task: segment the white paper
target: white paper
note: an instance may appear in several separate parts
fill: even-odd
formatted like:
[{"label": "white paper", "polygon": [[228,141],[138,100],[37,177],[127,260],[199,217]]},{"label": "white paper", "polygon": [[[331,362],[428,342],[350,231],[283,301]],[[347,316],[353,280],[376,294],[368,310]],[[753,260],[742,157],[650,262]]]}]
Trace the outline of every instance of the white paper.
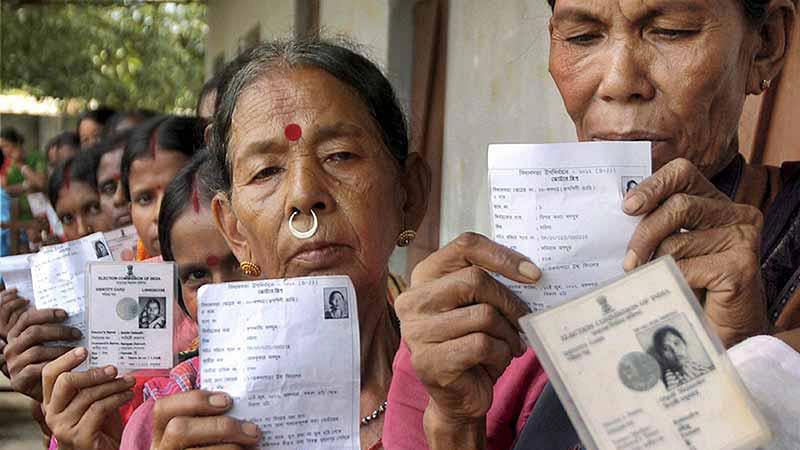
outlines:
[{"label": "white paper", "polygon": [[703,311],[671,257],[664,257],[610,284],[557,307],[523,317],[520,322],[583,442],[589,449],[618,450],[723,450],[752,449],[770,440],[769,430],[718,339],[705,322]]},{"label": "white paper", "polygon": [[117,229],[104,233],[104,236],[107,242],[114,261],[119,262],[135,261],[138,239],[138,235],[135,226],[131,225],[126,227]]},{"label": "white paper", "polygon": [[35,307],[39,309],[52,308],[60,308],[66,311],[69,317],[63,324],[77,328],[82,332],[84,337],[78,342],[70,342],[69,345],[80,346],[87,346],[84,311],[86,263],[93,261],[110,261],[111,257],[107,250],[108,246],[104,239],[103,234],[98,232],[80,239],[60,244],[44,247],[31,258],[31,272],[33,283]]},{"label": "white paper", "polygon": [[203,389],[225,391],[235,399],[231,416],[257,423],[263,434],[261,449],[359,449],[360,348],[356,295],[350,279],[346,275],[243,282],[202,286],[198,295],[200,333],[201,381]]},{"label": "white paper", "polygon": [[493,240],[527,256],[542,269],[543,277],[536,285],[525,285],[503,280],[535,311],[554,306],[594,288],[603,282],[623,274],[623,263],[628,242],[640,219],[625,215],[622,208],[625,190],[629,183],[638,183],[651,174],[650,142],[591,142],[563,144],[498,144],[489,146],[488,159]]},{"label": "white paper", "polygon": [[17,288],[17,296],[27,299],[33,303],[34,297],[33,286],[31,274],[31,259],[34,254],[25,254],[2,257],[0,257],[0,274],[2,274],[3,281],[7,289]]},{"label": "white paper", "polygon": [[35,217],[45,216],[47,218],[50,228],[50,232],[62,239],[64,238],[64,231],[63,226],[53,206],[45,196],[43,193],[32,193],[27,195],[27,199],[33,215]]},{"label": "white paper", "polygon": [[87,276],[86,315],[88,342],[91,356],[89,367],[112,365],[123,371],[146,369],[171,369],[176,361],[173,353],[174,309],[177,281],[174,263],[89,263]]}]

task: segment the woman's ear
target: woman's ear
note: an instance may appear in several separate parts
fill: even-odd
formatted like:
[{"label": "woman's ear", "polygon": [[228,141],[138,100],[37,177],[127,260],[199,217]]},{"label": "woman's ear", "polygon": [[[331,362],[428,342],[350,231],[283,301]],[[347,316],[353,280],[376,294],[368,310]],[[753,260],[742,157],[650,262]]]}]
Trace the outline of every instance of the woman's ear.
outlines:
[{"label": "woman's ear", "polygon": [[418,230],[424,218],[427,211],[430,196],[431,186],[431,170],[427,163],[418,152],[410,153],[405,163],[404,175],[402,182],[406,194],[403,206],[404,229]]},{"label": "woman's ear", "polygon": [[230,199],[225,195],[221,193],[217,193],[211,203],[211,210],[217,227],[223,236],[232,252],[238,261],[250,261],[252,254],[242,229],[242,226],[232,209]]},{"label": "woman's ear", "polygon": [[[793,41],[795,21],[797,16],[796,6],[792,0],[774,0],[769,3],[766,21],[762,23],[757,31],[758,36],[748,80],[748,94],[762,94],[769,83],[778,76],[785,63],[787,55],[792,47],[800,44]],[[791,51],[798,51],[796,48]]]}]

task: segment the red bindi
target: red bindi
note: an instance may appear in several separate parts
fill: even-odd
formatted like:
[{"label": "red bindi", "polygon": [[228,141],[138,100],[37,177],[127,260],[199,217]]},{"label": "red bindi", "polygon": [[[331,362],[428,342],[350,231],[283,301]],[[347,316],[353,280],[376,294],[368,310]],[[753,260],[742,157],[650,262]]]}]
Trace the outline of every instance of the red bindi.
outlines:
[{"label": "red bindi", "polygon": [[218,265],[220,261],[218,257],[212,255],[208,257],[206,262],[209,267],[213,267]]},{"label": "red bindi", "polygon": [[285,135],[288,140],[292,141],[296,141],[301,138],[302,134],[302,128],[297,124],[288,124],[285,129]]},{"label": "red bindi", "polygon": [[119,180],[120,182],[121,177],[122,176],[118,173],[113,176],[113,180],[118,182]]}]

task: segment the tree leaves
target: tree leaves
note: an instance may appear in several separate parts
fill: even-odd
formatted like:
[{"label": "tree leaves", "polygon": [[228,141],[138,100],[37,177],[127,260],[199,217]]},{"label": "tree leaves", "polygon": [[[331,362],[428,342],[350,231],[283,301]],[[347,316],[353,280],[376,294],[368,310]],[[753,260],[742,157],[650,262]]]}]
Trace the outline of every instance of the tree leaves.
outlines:
[{"label": "tree leaves", "polygon": [[125,5],[78,3],[58,4],[14,2],[2,2],[0,22],[0,90],[21,89],[33,95],[97,102],[122,109],[144,108],[168,112],[174,112],[194,108],[197,94],[203,82],[206,24],[206,6],[200,3],[182,4],[129,3]]}]

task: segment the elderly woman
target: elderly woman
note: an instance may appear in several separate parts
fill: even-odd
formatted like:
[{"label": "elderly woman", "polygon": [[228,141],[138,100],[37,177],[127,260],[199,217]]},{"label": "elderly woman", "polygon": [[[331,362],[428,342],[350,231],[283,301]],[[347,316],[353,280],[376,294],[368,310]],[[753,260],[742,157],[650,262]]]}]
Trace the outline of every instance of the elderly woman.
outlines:
[{"label": "elderly woman", "polygon": [[[219,88],[211,140],[213,169],[207,172],[217,194],[211,206],[218,225],[243,270],[252,277],[271,278],[339,274],[349,275],[356,287],[361,341],[361,416],[377,417],[362,424],[360,435],[363,448],[380,448],[383,431],[383,411],[392,376],[392,363],[400,338],[389,292],[392,282],[388,269],[389,256],[397,245],[407,245],[426,211],[430,173],[419,155],[409,154],[406,124],[390,85],[374,64],[348,49],[321,42],[304,43],[266,43],[242,55],[227,69]],[[223,416],[233,401],[226,393],[197,390],[157,400],[154,410],[153,448],[168,449],[224,444],[252,445],[260,438],[256,426]],[[513,341],[517,352],[523,350],[515,329],[509,324],[505,338]],[[454,253],[440,260],[451,267],[459,264],[463,259]],[[449,285],[428,291],[451,298]]]},{"label": "elderly woman", "polygon": [[[773,169],[747,165],[739,153],[737,131],[745,96],[767,90],[784,63],[796,14],[796,0],[606,0],[589,2],[578,0],[549,0],[552,7],[550,70],[581,140],[652,140],[654,174],[625,195],[624,212],[643,218],[629,244],[624,268],[629,271],[659,255],[672,254],[692,287],[700,294],[708,320],[727,346],[768,330],[768,317],[784,328],[798,326],[798,314],[791,308],[781,313],[797,282],[797,264],[789,257],[799,235],[787,233],[798,201],[784,203],[790,189],[781,183],[797,181]],[[419,438],[424,427],[431,448],[508,448],[508,439],[498,439],[501,427],[492,418],[508,372],[495,382],[491,372],[504,367],[482,365],[476,349],[437,336],[447,330],[456,338],[457,322],[443,320],[456,309],[433,298],[426,302],[414,292],[427,290],[436,285],[436,254],[416,267],[410,291],[399,298],[396,305],[407,347],[398,350],[386,424],[385,441],[390,448],[425,448],[426,442]],[[455,368],[442,362],[441,348],[453,351],[444,361],[458,360],[467,362]],[[438,322],[442,327],[435,338],[423,331],[435,329]],[[763,241],[761,233],[765,213],[768,226]]]}]

